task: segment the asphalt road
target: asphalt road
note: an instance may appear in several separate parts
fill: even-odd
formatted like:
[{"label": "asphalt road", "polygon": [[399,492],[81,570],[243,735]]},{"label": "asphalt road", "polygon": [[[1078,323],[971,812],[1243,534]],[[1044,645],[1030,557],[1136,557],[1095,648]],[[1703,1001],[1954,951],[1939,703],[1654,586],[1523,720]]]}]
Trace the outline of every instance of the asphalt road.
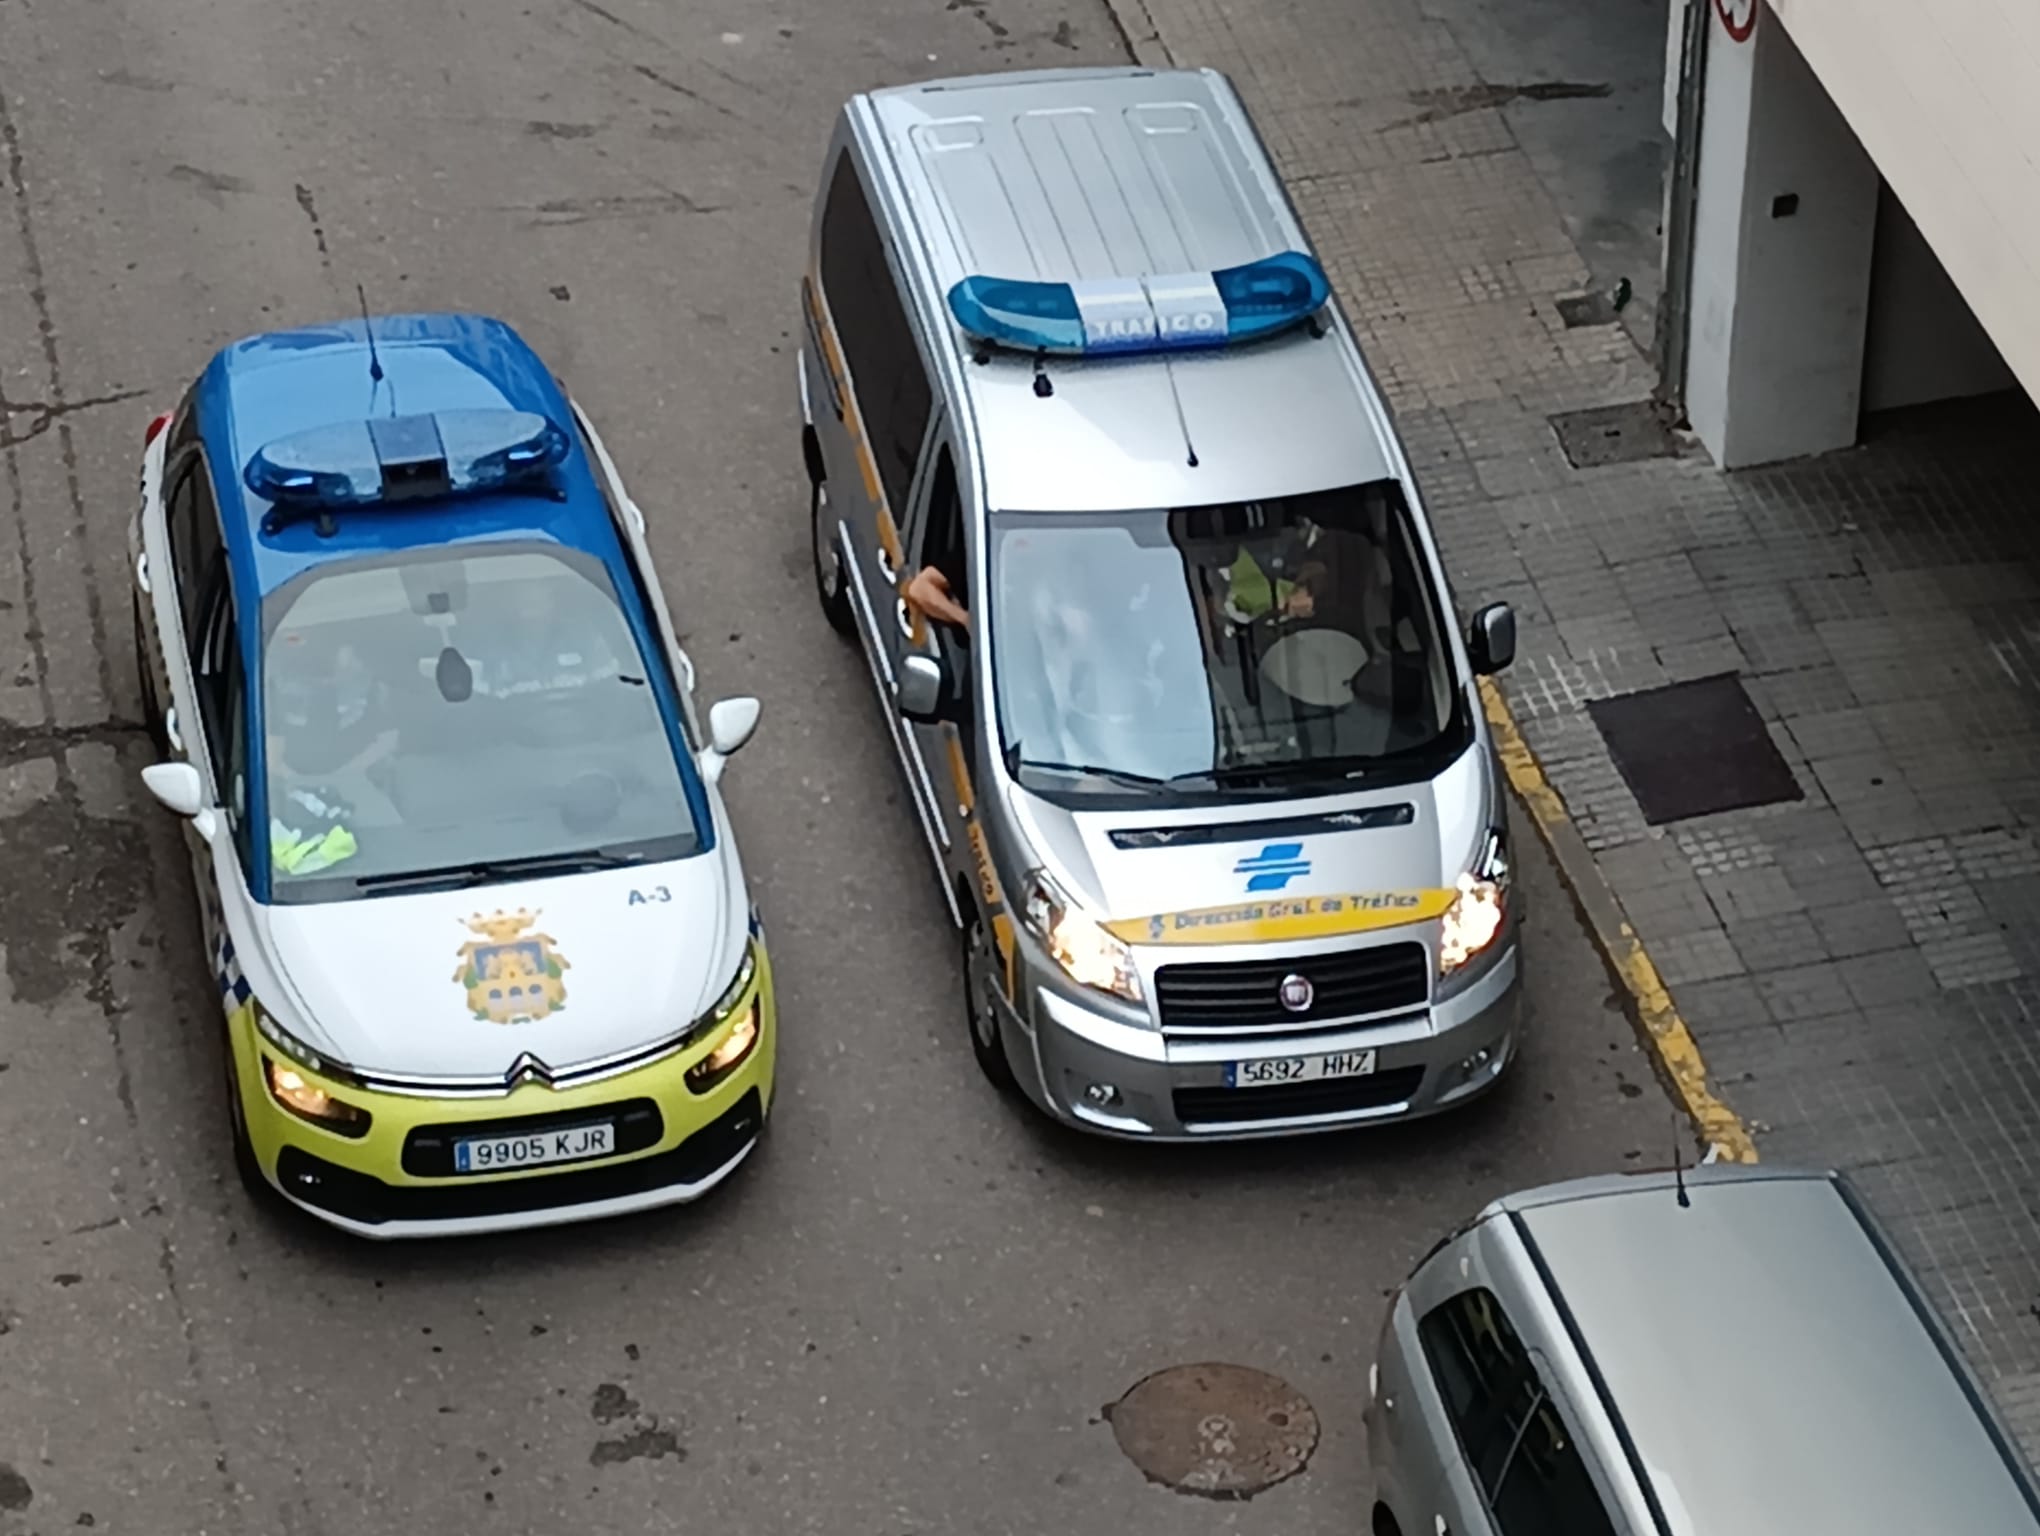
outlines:
[{"label": "asphalt road", "polygon": [[[815,168],[835,103],[856,88],[937,72],[1115,60],[1118,38],[1090,0],[844,0],[830,7],[649,0],[0,0],[0,943],[0,1536],[92,1526],[105,1533],[790,1532],[1352,1532],[1365,1524],[1361,1396],[1383,1293],[1444,1227],[1508,1186],[1665,1159],[1676,1128],[1533,839],[1517,839],[1529,902],[1534,1040],[1510,1087],[1487,1106],[1429,1125],[1276,1148],[1173,1150],[1104,1146],[1047,1130],[995,1100],[969,1060],[945,922],[858,665],[810,601],[791,336]],[[215,1009],[172,828],[142,797],[121,527],[134,499],[141,430],[220,344],[252,330],[348,313],[360,282],[378,308],[481,308],[519,324],[577,388],[649,514],[665,578],[709,695],[759,693],[766,719],[729,778],[735,818],[776,942],[784,1022],[780,1111],[764,1152],[721,1196],[692,1211],[526,1238],[400,1249],[357,1245],[254,1210],[233,1180],[225,1141]],[[1158,1367],[1208,1359],[1279,1371],[1316,1404],[1324,1434],[1309,1471],[1247,1504],[1197,1502],[1149,1485],[1118,1452],[1100,1408]]]}]

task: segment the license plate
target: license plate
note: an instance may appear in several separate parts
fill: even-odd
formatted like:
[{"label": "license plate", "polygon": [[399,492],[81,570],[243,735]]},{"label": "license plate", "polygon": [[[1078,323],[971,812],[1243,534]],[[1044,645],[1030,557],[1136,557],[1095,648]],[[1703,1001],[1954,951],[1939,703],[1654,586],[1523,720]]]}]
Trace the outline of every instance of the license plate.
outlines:
[{"label": "license plate", "polygon": [[603,1122],[516,1136],[461,1139],[454,1143],[454,1161],[456,1173],[480,1173],[547,1165],[609,1155],[616,1149],[613,1122]]},{"label": "license plate", "polygon": [[1225,1069],[1226,1086],[1240,1089],[1291,1084],[1368,1075],[1376,1071],[1377,1051],[1369,1049],[1307,1056],[1280,1057],[1228,1063]]}]

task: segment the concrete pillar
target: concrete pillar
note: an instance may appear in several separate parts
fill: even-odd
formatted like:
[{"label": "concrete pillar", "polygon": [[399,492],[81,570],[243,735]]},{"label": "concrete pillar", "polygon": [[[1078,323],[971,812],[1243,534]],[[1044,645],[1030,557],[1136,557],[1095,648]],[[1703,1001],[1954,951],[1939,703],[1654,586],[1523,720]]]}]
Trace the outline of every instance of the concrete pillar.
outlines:
[{"label": "concrete pillar", "polygon": [[1715,0],[1707,42],[1693,226],[1684,398],[1689,422],[1721,467],[1736,468],[1832,450],[1856,441],[1864,366],[1868,304],[1880,182],[1874,164],[1764,0]]}]

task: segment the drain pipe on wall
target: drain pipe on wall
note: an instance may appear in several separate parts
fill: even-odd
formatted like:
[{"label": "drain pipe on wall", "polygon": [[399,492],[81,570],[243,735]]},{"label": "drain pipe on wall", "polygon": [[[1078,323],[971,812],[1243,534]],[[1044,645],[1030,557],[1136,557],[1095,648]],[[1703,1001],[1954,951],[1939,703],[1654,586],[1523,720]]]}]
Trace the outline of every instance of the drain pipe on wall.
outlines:
[{"label": "drain pipe on wall", "polygon": [[1668,78],[1673,54],[1672,36],[1677,39],[1676,97],[1667,102],[1666,126],[1673,139],[1673,153],[1665,187],[1661,300],[1657,311],[1654,351],[1660,379],[1654,397],[1672,425],[1685,425],[1686,373],[1690,339],[1692,271],[1707,50],[1713,0],[1673,0],[1668,17]]}]

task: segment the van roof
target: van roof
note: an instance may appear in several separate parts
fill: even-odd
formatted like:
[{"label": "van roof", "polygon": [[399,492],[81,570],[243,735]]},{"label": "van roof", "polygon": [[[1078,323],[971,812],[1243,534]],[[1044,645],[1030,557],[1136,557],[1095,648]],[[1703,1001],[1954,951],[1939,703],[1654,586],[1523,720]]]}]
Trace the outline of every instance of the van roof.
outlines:
[{"label": "van roof", "polygon": [[1781,1536],[1938,1529],[1952,1522],[1969,1532],[2040,1532],[2040,1517],[1986,1410],[1972,1396],[1854,1201],[1834,1174],[1715,1166],[1686,1174],[1690,1205],[1680,1207],[1669,1177],[1616,1177],[1534,1192],[1503,1201],[1562,1301],[1650,1478],[1669,1532]]},{"label": "van roof", "polygon": [[994,350],[982,365],[946,307],[949,288],[968,275],[1055,281],[1221,269],[1307,245],[1232,87],[1216,72],[1118,68],[1015,72],[879,90],[866,98],[936,287],[939,332],[958,353],[992,504],[1001,509],[1051,511],[1169,507],[1280,496],[1381,479],[1392,473],[1386,420],[1342,327],[1320,337],[1298,328],[1267,341],[1201,353],[1047,362],[1054,394],[1037,397],[1031,357]]}]

